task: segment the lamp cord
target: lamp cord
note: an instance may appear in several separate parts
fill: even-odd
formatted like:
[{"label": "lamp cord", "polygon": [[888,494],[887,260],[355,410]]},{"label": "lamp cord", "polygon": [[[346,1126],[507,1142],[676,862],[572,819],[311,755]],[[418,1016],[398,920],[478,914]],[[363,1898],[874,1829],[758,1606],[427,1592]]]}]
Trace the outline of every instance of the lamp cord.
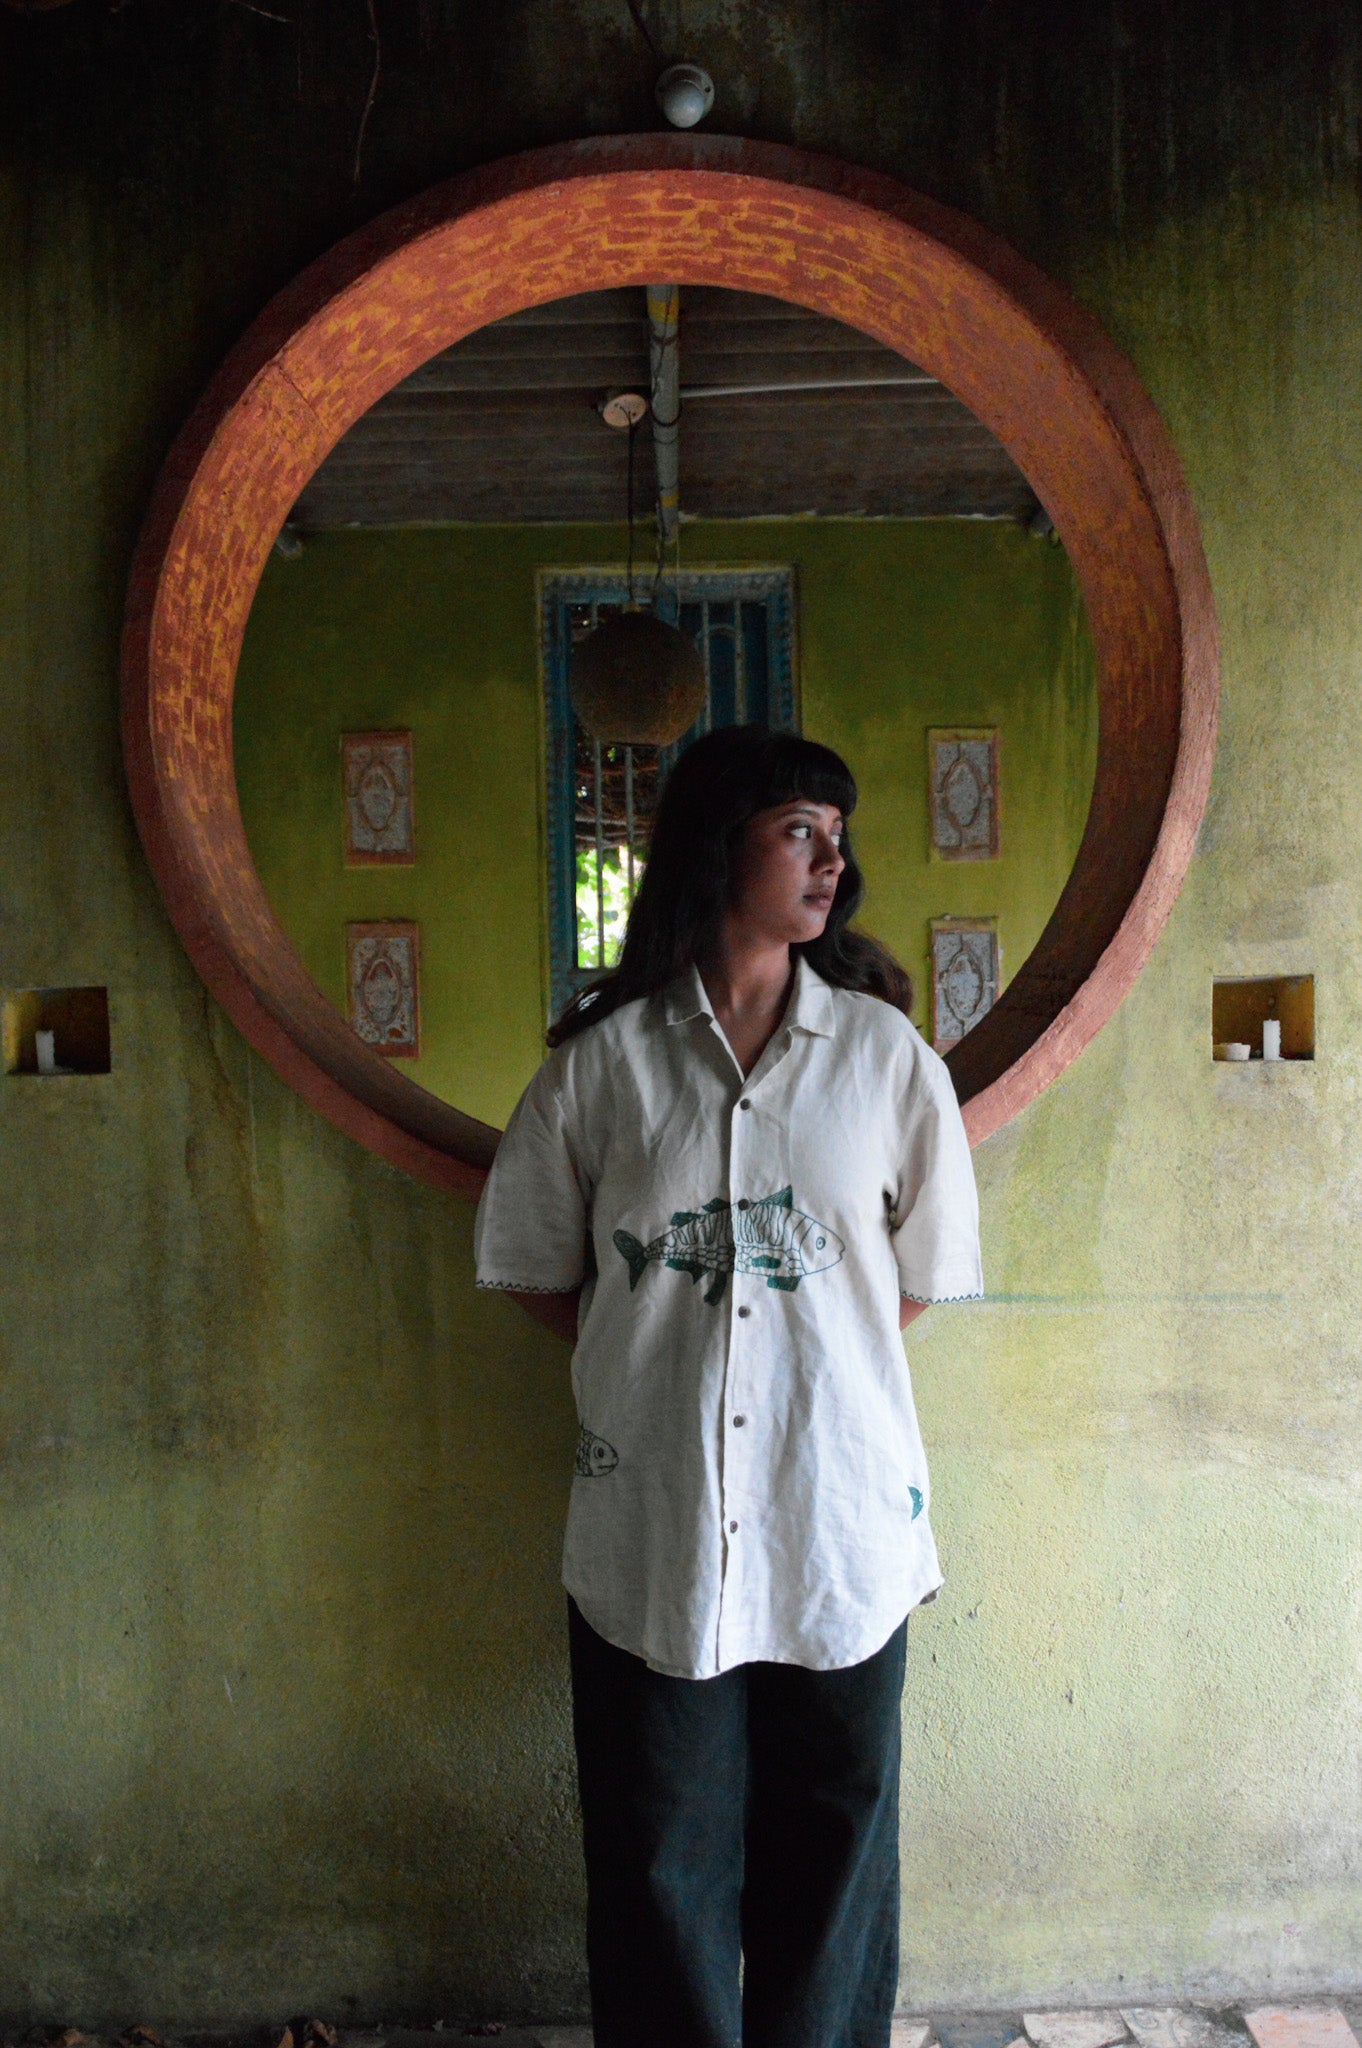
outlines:
[{"label": "lamp cord", "polygon": [[[657,532],[656,557],[651,601],[654,611],[658,611],[665,564],[665,537],[660,489],[655,502],[655,516]],[[667,430],[678,427],[683,409],[678,391],[676,410],[671,420],[664,420],[653,410],[654,426]],[[673,331],[658,343],[659,360],[665,359],[667,352],[679,348],[679,332]],[[674,580],[679,578],[680,536],[679,520],[674,540]],[[650,396],[655,400],[658,380],[654,371]],[[679,588],[676,592],[679,607]]]},{"label": "lamp cord", "polygon": [[628,607],[632,610],[635,604],[634,579],[634,552],[635,530],[634,499],[634,474],[635,440],[638,422],[631,421],[628,428],[627,473],[627,581]]},{"label": "lamp cord", "polygon": [[649,29],[638,4],[638,0],[626,0],[627,7],[636,27],[647,46],[655,62],[662,63],[662,57],[655,39]]}]

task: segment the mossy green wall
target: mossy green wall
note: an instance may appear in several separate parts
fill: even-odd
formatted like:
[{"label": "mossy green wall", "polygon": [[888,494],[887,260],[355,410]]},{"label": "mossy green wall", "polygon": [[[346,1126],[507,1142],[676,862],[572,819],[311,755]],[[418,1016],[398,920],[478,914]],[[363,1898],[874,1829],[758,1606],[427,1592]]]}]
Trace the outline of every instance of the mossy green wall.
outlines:
[{"label": "mossy green wall", "polygon": [[[564,1353],[542,1329],[471,1287],[471,1212],[382,1166],[309,1112],[235,1036],[186,964],[136,845],[118,754],[116,653],[127,564],[158,460],[220,355],[273,290],[354,223],[458,167],[541,140],[652,125],[653,61],[615,0],[378,6],[384,64],[355,190],[355,139],[374,63],[365,8],[282,0],[269,10],[74,4],[0,25],[0,948],[7,982],[110,985],[115,1069],[107,1078],[0,1081],[4,1184],[0,1291],[0,2003],[41,2022],[581,2010],[580,1913],[557,1544],[573,1435]],[[1128,352],[1169,422],[1202,523],[1225,636],[1223,728],[1211,805],[1187,887],[1136,991],[1073,1069],[977,1155],[990,1303],[929,1314],[909,1334],[948,1586],[912,1629],[906,1705],[904,2000],[975,2005],[1356,1988],[1362,1980],[1362,1344],[1362,856],[1360,184],[1362,28],[1352,4],[994,7],[688,0],[685,41],[720,80],[715,125],[862,159],[976,215],[1073,288]],[[1286,970],[1317,976],[1318,1059],[1276,1071],[1214,1067],[1206,1055],[1211,975]]]},{"label": "mossy green wall", "polygon": [[[348,919],[417,918],[422,928],[422,1057],[402,1064],[412,1078],[486,1121],[502,1124],[541,1053],[547,1001],[537,569],[622,560],[624,535],[611,529],[500,527],[348,532],[312,537],[300,557],[271,561],[252,614],[238,680],[235,757],[247,833],[268,894],[309,969],[337,1005],[345,1007],[343,927]],[[1069,872],[1086,819],[1096,742],[1095,666],[1080,599],[1063,550],[1002,522],[796,522],[701,524],[685,529],[688,566],[761,561],[796,570],[803,730],[845,751],[864,788],[855,834],[869,889],[863,922],[893,945],[915,978],[917,1022],[929,1028],[928,919],[945,915],[997,916],[1005,975],[1013,973],[1039,936]],[[346,869],[342,862],[339,734],[378,728],[411,728],[417,756],[418,861],[410,868]],[[1001,731],[1003,844],[996,862],[945,862],[929,859],[926,728],[994,725]]]}]

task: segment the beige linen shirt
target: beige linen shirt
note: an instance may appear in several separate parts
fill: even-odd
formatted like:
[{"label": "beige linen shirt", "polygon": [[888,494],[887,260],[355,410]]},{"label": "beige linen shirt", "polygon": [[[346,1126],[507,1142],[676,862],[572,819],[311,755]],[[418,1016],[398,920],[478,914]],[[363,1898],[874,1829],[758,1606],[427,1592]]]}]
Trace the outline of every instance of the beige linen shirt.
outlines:
[{"label": "beige linen shirt", "polygon": [[831,988],[801,958],[784,1020],[745,1080],[696,973],[590,1027],[551,1054],[523,1094],[502,1140],[477,1213],[478,1285],[524,1291],[583,1290],[572,1375],[581,1428],[565,1543],[564,1584],[600,1635],[666,1674],[701,1679],[756,1659],[836,1670],[873,1655],[907,1613],[943,1582],[928,1518],[930,1486],[898,1321],[899,1293],[930,1303],[982,1294],[976,1195],[967,1141],[947,1068],[900,1012],[873,997]]}]

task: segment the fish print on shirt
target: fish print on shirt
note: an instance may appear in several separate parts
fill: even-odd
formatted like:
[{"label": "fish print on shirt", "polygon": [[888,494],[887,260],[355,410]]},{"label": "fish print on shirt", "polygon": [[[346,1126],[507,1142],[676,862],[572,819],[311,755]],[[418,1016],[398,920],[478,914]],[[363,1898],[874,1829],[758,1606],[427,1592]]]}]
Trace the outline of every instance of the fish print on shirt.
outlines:
[{"label": "fish print on shirt", "polygon": [[605,1476],[616,1468],[619,1461],[618,1454],[614,1447],[583,1425],[579,1431],[574,1467],[575,1476],[589,1478]]},{"label": "fish print on shirt", "polygon": [[675,1211],[669,1228],[645,1245],[625,1230],[615,1230],[613,1241],[629,1267],[631,1292],[636,1288],[648,1265],[653,1262],[690,1275],[693,1281],[708,1273],[712,1278],[703,1298],[710,1306],[719,1304],[731,1272],[764,1277],[769,1288],[793,1292],[803,1279],[838,1264],[845,1249],[843,1241],[817,1219],[793,1207],[791,1186],[738,1206],[718,1197],[697,1211]]}]

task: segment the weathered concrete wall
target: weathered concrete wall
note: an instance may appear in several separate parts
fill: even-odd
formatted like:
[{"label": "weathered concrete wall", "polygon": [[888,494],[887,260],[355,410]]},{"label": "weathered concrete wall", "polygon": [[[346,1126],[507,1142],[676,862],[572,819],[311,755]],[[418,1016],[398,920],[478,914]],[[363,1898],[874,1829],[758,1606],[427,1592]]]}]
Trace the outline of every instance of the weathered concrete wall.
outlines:
[{"label": "weathered concrete wall", "polygon": [[[1,2004],[29,2016],[224,2018],[319,2006],[339,2016],[580,2005],[579,1920],[556,1551],[570,1423],[562,1352],[468,1283],[470,1216],[365,1157],[291,1098],[214,1013],[166,924],[130,828],[115,733],[117,627],[129,551],[157,460],[211,366],[272,289],[351,224],[455,167],[544,139],[650,124],[653,63],[615,0],[379,0],[384,65],[356,191],[351,166],[372,55],[365,7],[75,3],[0,30],[0,685],[4,691],[0,888],[5,979],[111,985],[116,1069],[106,1080],[0,1084],[6,1181],[0,1368]],[[982,217],[1075,287],[1131,353],[1173,427],[1201,513],[1226,634],[1224,740],[1211,812],[1189,886],[1141,987],[1080,1064],[980,1156],[991,1304],[924,1318],[910,1347],[933,1464],[948,1592],[914,1628],[907,1700],[905,1998],[965,2003],[1362,1983],[1359,1444],[1362,846],[1354,819],[1362,729],[1357,21],[1344,4],[1031,7],[689,0],[684,40],[720,77],[716,125],[826,147],[887,169]],[[1282,966],[1318,975],[1320,1060],[1310,1069],[1219,1071],[1205,1056],[1211,973]]]},{"label": "weathered concrete wall", "polygon": [[[271,560],[252,611],[238,677],[235,724],[237,778],[248,838],[268,896],[309,970],[337,1006],[345,1008],[344,924],[350,919],[413,918],[421,922],[421,1056],[402,1070],[481,1120],[503,1125],[542,1053],[548,1002],[547,872],[542,814],[542,703],[535,571],[625,560],[624,528],[526,525],[313,535],[300,558]],[[996,915],[1005,977],[1017,969],[1040,937],[1074,862],[1090,802],[1097,724],[1095,657],[1074,575],[1062,549],[1007,521],[704,521],[685,528],[686,564],[779,563],[795,571],[803,731],[844,751],[861,781],[854,842],[868,882],[863,924],[892,945],[915,979],[915,1021],[930,1035],[929,920],[935,916]],[[344,730],[411,728],[416,756],[417,861],[412,867],[347,869],[342,865],[339,736]],[[1000,858],[981,865],[929,857],[927,727],[995,727],[1000,733],[1003,830]]]}]

